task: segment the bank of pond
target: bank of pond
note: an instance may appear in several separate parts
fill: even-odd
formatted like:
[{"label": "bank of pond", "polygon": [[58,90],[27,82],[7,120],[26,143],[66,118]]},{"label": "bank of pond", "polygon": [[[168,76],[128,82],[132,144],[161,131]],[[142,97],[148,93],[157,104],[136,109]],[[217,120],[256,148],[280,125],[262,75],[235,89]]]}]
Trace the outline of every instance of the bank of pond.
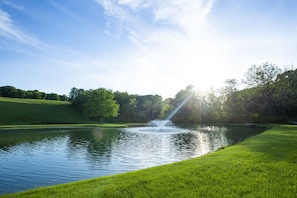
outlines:
[{"label": "bank of pond", "polygon": [[[221,197],[293,197],[297,192],[297,159],[297,127],[292,125],[277,125],[261,134],[264,129],[252,126],[200,126],[176,127],[172,130],[165,128],[161,130],[151,130],[146,127],[106,128],[93,127],[87,128],[63,128],[10,130],[4,129],[0,130],[1,185],[0,194],[10,197],[80,197],[84,196],[109,197]],[[15,194],[4,194],[26,190],[31,188],[35,189]],[[57,186],[43,187],[62,183],[68,183]],[[100,177],[95,179],[90,178]],[[73,182],[79,180],[83,181]]]}]

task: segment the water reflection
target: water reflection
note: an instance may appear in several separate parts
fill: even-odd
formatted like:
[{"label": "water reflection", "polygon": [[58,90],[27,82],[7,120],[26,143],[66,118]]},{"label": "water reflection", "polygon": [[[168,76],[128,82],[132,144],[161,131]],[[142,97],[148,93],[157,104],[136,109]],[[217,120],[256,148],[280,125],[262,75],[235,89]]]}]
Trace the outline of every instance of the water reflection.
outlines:
[{"label": "water reflection", "polygon": [[261,132],[255,129],[247,129],[236,127],[223,127],[211,126],[207,127],[199,126],[192,126],[186,129],[181,128],[173,133],[167,131],[163,132],[159,132],[146,130],[138,130],[138,128],[118,129],[85,128],[67,129],[1,130],[0,131],[0,194],[25,190],[31,188],[68,182],[83,179],[124,172],[164,164],[195,157],[214,151],[221,147],[238,141],[252,134]]}]

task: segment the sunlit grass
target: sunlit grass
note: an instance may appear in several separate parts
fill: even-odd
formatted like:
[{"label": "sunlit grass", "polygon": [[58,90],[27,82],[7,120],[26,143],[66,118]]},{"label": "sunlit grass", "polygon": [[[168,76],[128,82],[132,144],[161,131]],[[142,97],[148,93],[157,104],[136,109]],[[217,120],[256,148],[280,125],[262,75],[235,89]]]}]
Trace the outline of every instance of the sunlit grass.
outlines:
[{"label": "sunlit grass", "polygon": [[24,99],[10,98],[0,97],[0,125],[28,125],[32,124],[36,125],[45,124],[62,124],[85,123],[96,123],[82,116],[82,114],[73,108],[70,103],[65,101],[61,101],[30,99]]},{"label": "sunlit grass", "polygon": [[176,163],[127,173],[55,186],[31,190],[21,193],[13,194],[3,197],[296,197],[297,193],[297,126],[281,125],[283,126],[277,126],[263,133],[248,139],[240,143],[197,158]]}]

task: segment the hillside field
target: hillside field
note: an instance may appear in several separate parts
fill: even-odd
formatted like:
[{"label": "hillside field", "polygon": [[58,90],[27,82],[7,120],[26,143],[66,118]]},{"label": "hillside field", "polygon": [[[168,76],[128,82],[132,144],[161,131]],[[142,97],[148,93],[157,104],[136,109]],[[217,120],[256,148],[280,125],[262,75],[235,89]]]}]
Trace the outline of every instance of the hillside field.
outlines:
[{"label": "hillside field", "polygon": [[63,101],[50,100],[28,99],[8,98],[4,97],[0,97],[0,125],[25,125],[48,124],[67,124],[90,123],[95,123],[83,116],[80,112],[73,108],[69,102]]}]

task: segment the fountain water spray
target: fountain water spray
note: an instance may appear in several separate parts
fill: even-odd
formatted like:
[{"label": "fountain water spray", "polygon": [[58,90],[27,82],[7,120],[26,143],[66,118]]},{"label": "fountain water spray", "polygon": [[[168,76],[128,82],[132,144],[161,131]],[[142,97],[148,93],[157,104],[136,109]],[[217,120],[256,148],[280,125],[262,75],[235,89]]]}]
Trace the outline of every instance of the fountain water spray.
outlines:
[{"label": "fountain water spray", "polygon": [[150,124],[156,125],[159,128],[158,131],[162,131],[163,127],[169,124],[172,125],[172,122],[170,121],[173,116],[185,105],[192,96],[195,93],[193,92],[183,100],[171,113],[165,120],[155,120],[150,122]]}]

